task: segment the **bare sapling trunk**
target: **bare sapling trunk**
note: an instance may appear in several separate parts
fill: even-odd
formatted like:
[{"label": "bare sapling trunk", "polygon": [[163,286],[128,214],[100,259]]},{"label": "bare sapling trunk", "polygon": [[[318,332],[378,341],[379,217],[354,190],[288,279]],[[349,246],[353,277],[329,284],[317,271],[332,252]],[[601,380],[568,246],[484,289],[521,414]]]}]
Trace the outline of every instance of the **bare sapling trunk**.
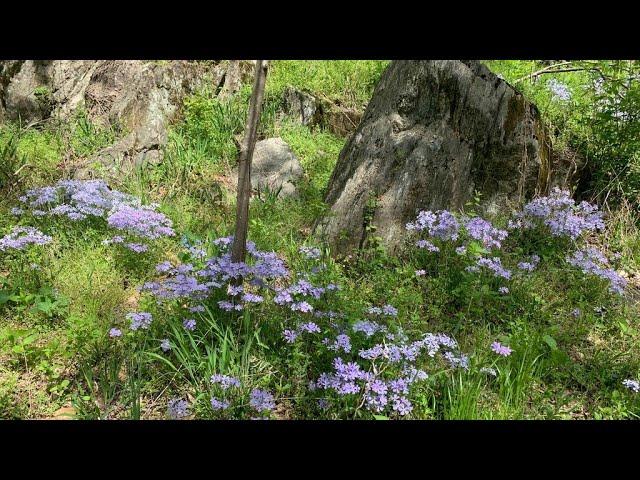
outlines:
[{"label": "bare sapling trunk", "polygon": [[262,107],[268,62],[264,60],[256,60],[255,75],[246,126],[239,157],[238,174],[236,221],[234,239],[232,250],[232,262],[244,262],[246,254],[246,245],[248,229],[249,203],[252,189],[251,184],[251,165],[257,137],[257,131]]}]

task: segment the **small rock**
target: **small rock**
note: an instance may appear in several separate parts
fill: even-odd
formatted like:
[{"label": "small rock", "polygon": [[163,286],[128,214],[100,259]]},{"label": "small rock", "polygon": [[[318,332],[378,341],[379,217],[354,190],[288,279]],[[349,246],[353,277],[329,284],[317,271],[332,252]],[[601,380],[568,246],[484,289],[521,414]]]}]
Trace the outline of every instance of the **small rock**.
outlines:
[{"label": "small rock", "polygon": [[[303,176],[303,170],[299,161],[287,143],[278,137],[267,139],[257,142],[254,151],[252,163],[251,182],[253,190],[261,190],[268,189],[272,191],[280,190],[278,196],[282,197],[293,196],[297,195],[295,183]],[[237,185],[237,168],[232,172],[231,179],[233,185]]]},{"label": "small rock", "polygon": [[283,98],[284,102],[284,112],[303,125],[311,126],[319,124],[321,120],[322,114],[319,100],[314,96],[306,92],[301,91],[290,86],[285,90]]}]

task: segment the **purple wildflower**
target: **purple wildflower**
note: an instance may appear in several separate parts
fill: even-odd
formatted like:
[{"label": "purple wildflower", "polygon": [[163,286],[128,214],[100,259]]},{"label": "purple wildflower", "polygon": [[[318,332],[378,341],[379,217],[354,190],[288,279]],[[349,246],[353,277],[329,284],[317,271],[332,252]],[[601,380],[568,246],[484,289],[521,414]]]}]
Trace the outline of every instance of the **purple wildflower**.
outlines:
[{"label": "purple wildflower", "polygon": [[474,239],[481,241],[484,247],[488,249],[497,248],[497,249],[501,248],[501,243],[505,240],[508,235],[507,231],[495,228],[490,222],[479,217],[475,217],[468,220],[465,224],[465,228],[469,236]]},{"label": "purple wildflower", "polygon": [[285,329],[283,332],[283,338],[284,336],[286,342],[289,343],[294,343],[298,336],[298,334],[295,330]]},{"label": "purple wildflower", "polygon": [[15,226],[11,232],[0,239],[0,252],[9,249],[21,250],[30,245],[44,245],[52,241],[52,237],[45,235],[40,231],[32,227],[27,227]]},{"label": "purple wildflower", "polygon": [[571,99],[571,92],[566,84],[563,83],[554,78],[548,80],[547,85],[552,94],[552,98],[558,100],[563,101],[567,101]]},{"label": "purple wildflower", "polygon": [[307,259],[310,259],[315,260],[320,258],[321,254],[321,252],[319,248],[313,247],[302,246],[299,248],[299,252],[303,254]]},{"label": "purple wildflower", "polygon": [[384,315],[396,317],[398,313],[398,310],[394,307],[391,305],[387,304],[382,307],[382,312]]},{"label": "purple wildflower", "polygon": [[371,337],[373,335],[377,332],[382,331],[386,331],[386,327],[383,326],[373,321],[365,320],[361,320],[354,323],[352,327],[354,332],[360,332],[364,333],[367,337]]},{"label": "purple wildflower", "polygon": [[131,321],[130,329],[134,331],[140,329],[148,329],[152,321],[152,314],[145,312],[132,312],[128,314],[125,317]]},{"label": "purple wildflower", "polygon": [[112,338],[120,337],[122,336],[122,332],[120,329],[116,328],[111,328],[109,332],[109,336]]},{"label": "purple wildflower", "polygon": [[497,354],[503,356],[508,356],[512,353],[512,349],[496,341],[491,344],[491,350]]},{"label": "purple wildflower", "polygon": [[250,406],[259,412],[266,410],[271,411],[275,408],[274,398],[272,394],[264,390],[255,389],[250,392]]},{"label": "purple wildflower", "polygon": [[534,271],[538,264],[540,260],[539,256],[535,254],[531,256],[529,261],[518,262],[517,266],[518,268],[525,271],[530,272]]},{"label": "purple wildflower", "polygon": [[511,272],[502,266],[501,259],[497,257],[489,258],[482,257],[477,260],[476,265],[479,267],[485,267],[493,272],[494,276],[504,278],[508,280],[511,278]]},{"label": "purple wildflower", "polygon": [[175,419],[181,419],[189,415],[189,406],[188,402],[182,399],[171,399],[168,403],[168,414],[170,418]]},{"label": "purple wildflower", "polygon": [[313,311],[313,308],[308,302],[304,301],[303,301],[291,304],[290,309],[293,311],[300,311],[306,313]]},{"label": "purple wildflower", "polygon": [[211,403],[211,407],[215,410],[225,410],[230,406],[230,402],[226,400],[222,400],[218,399],[215,397],[211,397],[210,402]]},{"label": "purple wildflower", "polygon": [[246,293],[242,296],[242,300],[249,303],[260,303],[264,300],[262,296],[255,294],[250,293]]},{"label": "purple wildflower", "polygon": [[351,344],[350,337],[345,334],[341,334],[336,337],[335,343],[328,345],[328,349],[335,351],[342,351],[348,354],[351,350]]},{"label": "purple wildflower", "polygon": [[215,374],[211,376],[210,380],[212,384],[219,384],[222,389],[226,390],[232,387],[236,387],[238,388],[242,385],[239,379],[227,375],[219,374]]},{"label": "purple wildflower", "polygon": [[196,320],[194,319],[184,319],[183,322],[183,326],[186,330],[191,331],[195,330],[196,326]]},{"label": "purple wildflower", "polygon": [[567,257],[567,262],[573,266],[580,268],[583,273],[597,276],[609,282],[609,291],[622,295],[627,284],[627,280],[619,274],[613,268],[609,268],[609,261],[601,251],[594,247],[589,247],[575,251],[572,255]]},{"label": "purple wildflower", "polygon": [[320,333],[321,331],[320,327],[315,323],[313,322],[308,322],[303,324],[302,324],[298,327],[298,331],[300,332],[315,333]]},{"label": "purple wildflower", "polygon": [[601,213],[596,206],[583,201],[578,206],[570,196],[569,192],[554,188],[549,196],[537,198],[525,205],[522,211],[516,214],[515,220],[509,222],[509,229],[530,229],[540,225],[546,226],[553,236],[567,236],[574,240],[578,238],[582,233],[603,229],[604,225]]},{"label": "purple wildflower", "polygon": [[392,407],[394,411],[398,412],[399,415],[404,416],[410,413],[414,409],[411,403],[406,397],[399,395],[393,395],[391,398],[393,403]]}]

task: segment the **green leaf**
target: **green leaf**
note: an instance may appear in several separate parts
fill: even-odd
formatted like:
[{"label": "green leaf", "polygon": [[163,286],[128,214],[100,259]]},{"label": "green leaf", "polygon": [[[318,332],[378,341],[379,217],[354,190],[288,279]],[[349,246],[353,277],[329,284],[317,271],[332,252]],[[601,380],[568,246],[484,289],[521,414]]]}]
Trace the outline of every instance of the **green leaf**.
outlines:
[{"label": "green leaf", "polygon": [[550,350],[557,350],[557,343],[555,339],[549,335],[547,334],[546,333],[543,337],[544,342],[552,349]]},{"label": "green leaf", "polygon": [[37,338],[37,334],[33,333],[25,337],[21,340],[21,344],[23,345],[27,345],[33,343]]},{"label": "green leaf", "polygon": [[0,291],[0,305],[2,305],[6,303],[11,299],[11,295],[6,291],[2,290],[4,291]]},{"label": "green leaf", "polygon": [[390,419],[386,416],[382,415],[376,415],[374,414],[373,416],[375,420],[388,420]]}]

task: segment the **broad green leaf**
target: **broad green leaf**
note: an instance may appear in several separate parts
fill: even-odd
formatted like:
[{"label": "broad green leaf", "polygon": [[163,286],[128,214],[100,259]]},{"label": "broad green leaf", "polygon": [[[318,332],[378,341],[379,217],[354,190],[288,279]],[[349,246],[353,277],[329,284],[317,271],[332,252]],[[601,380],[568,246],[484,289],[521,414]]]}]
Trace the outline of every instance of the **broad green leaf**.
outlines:
[{"label": "broad green leaf", "polygon": [[556,350],[557,348],[557,344],[556,340],[552,337],[549,335],[547,334],[543,336],[544,343],[545,342],[552,350]]}]

